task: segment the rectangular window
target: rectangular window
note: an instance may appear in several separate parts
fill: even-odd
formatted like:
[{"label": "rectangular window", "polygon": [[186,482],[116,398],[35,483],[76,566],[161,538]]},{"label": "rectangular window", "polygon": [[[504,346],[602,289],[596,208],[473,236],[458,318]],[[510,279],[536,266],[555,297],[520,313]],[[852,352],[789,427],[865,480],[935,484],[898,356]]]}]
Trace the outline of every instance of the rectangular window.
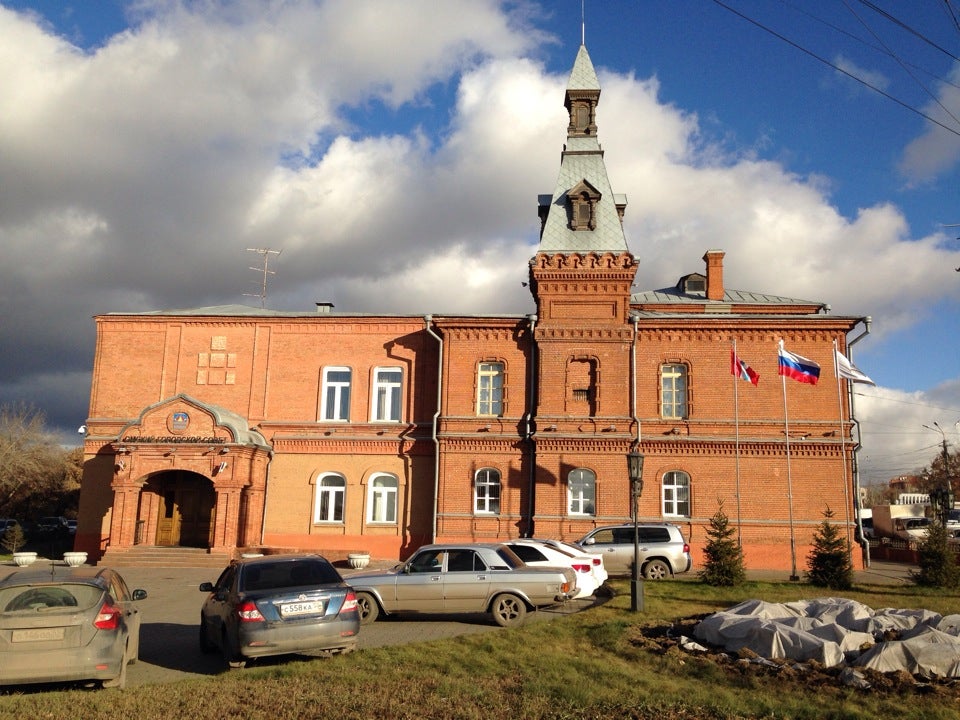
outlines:
[{"label": "rectangular window", "polygon": [[688,417],[687,367],[681,364],[666,364],[661,367],[661,391],[662,397],[661,409],[662,417],[667,418],[682,419]]},{"label": "rectangular window", "polygon": [[477,414],[481,416],[502,416],[503,412],[504,377],[504,364],[495,362],[485,362],[479,364],[478,373],[478,385]]},{"label": "rectangular window", "polygon": [[596,515],[596,475],[590,470],[579,468],[570,472],[568,476],[568,511],[570,515]]},{"label": "rectangular window", "polygon": [[323,374],[321,405],[321,420],[330,421],[349,421],[351,379],[352,371],[345,367],[329,367],[324,369]]},{"label": "rectangular window", "polygon": [[402,370],[398,368],[377,368],[374,372],[374,385],[372,421],[400,422],[401,411]]}]

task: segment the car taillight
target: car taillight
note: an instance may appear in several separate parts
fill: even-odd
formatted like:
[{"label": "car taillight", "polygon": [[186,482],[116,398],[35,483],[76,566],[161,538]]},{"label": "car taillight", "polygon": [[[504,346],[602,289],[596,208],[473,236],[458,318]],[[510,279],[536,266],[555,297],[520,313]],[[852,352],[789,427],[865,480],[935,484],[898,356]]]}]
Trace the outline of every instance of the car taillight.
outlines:
[{"label": "car taillight", "polygon": [[561,585],[561,591],[562,593],[566,593],[570,592],[571,587],[571,583],[565,582]]},{"label": "car taillight", "polygon": [[683,549],[683,553],[685,553],[686,554],[690,552],[690,548],[689,544],[685,543],[684,542]]},{"label": "car taillight", "polygon": [[119,626],[121,610],[109,602],[104,602],[99,611],[94,621],[95,627],[101,630],[115,630]]},{"label": "car taillight", "polygon": [[347,595],[339,612],[350,612],[357,611],[358,607],[355,593],[351,591]]},{"label": "car taillight", "polygon": [[591,566],[588,564],[573,564],[572,567],[574,570],[580,573],[591,573]]},{"label": "car taillight", "polygon": [[241,622],[261,622],[266,620],[264,618],[253,601],[246,601],[237,607],[237,613]]},{"label": "car taillight", "polygon": [[602,558],[597,557],[592,559],[592,563],[595,567],[599,567],[602,563]]}]

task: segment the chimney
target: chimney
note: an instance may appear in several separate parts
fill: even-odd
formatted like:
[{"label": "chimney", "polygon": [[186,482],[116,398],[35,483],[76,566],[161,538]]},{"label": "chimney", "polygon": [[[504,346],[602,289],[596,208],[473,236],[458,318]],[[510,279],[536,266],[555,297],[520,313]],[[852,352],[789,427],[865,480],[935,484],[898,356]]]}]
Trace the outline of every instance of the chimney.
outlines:
[{"label": "chimney", "polygon": [[706,263],[707,286],[706,295],[708,300],[717,301],[723,301],[725,294],[723,280],[723,260],[725,253],[720,250],[708,250],[702,258]]}]

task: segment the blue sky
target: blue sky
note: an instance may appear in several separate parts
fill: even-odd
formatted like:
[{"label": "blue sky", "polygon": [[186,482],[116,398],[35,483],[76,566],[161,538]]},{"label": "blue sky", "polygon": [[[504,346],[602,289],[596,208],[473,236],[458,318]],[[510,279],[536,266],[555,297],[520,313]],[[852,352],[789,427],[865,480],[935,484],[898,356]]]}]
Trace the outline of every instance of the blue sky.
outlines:
[{"label": "blue sky", "polygon": [[[0,199],[0,239],[8,254],[0,276],[1,403],[26,398],[44,409],[52,426],[68,435],[85,419],[97,313],[257,302],[248,246],[283,249],[273,265],[268,306],[309,310],[317,300],[331,300],[339,310],[379,312],[529,312],[532,301],[520,284],[537,240],[536,194],[553,190],[565,127],[562,92],[581,37],[581,3],[461,0],[234,1],[0,1],[0,174],[7,189]],[[960,367],[957,336],[960,281],[960,226],[960,26],[941,0],[905,3],[837,1],[586,0],[584,37],[604,89],[599,110],[600,137],[614,190],[629,195],[625,229],[631,249],[640,259],[639,290],[672,285],[683,274],[700,270],[705,249],[725,249],[727,286],[829,302],[835,313],[873,317],[872,334],[855,347],[855,361],[879,386],[858,386],[857,411],[864,428],[864,481],[880,482],[929,463],[942,437],[922,427],[938,421],[953,446],[960,442]]]}]

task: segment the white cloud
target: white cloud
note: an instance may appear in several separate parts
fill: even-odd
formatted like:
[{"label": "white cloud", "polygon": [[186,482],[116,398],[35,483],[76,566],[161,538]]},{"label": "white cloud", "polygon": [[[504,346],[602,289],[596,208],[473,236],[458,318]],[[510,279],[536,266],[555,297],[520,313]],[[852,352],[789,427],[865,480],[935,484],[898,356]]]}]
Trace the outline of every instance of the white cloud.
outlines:
[{"label": "white cloud", "polygon": [[960,63],[956,63],[946,82],[940,83],[936,99],[927,103],[923,109],[924,113],[946,126],[953,129],[953,133],[938,125],[926,123],[923,133],[910,143],[905,149],[899,166],[901,171],[911,182],[918,183],[930,181],[946,171],[955,167],[960,160],[960,96]]}]

